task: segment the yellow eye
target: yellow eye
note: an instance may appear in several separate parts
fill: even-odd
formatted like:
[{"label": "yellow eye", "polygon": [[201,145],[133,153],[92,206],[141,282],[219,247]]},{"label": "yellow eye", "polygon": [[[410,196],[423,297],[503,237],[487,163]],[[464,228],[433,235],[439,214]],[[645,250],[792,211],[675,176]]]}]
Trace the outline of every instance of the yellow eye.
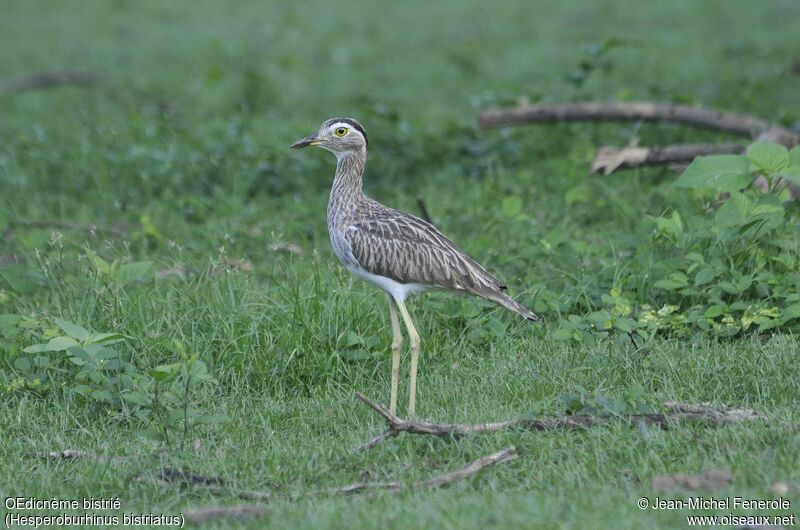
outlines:
[{"label": "yellow eye", "polygon": [[343,127],[339,127],[334,131],[336,135],[336,136],[341,137],[345,136],[347,134],[348,130],[347,128]]}]

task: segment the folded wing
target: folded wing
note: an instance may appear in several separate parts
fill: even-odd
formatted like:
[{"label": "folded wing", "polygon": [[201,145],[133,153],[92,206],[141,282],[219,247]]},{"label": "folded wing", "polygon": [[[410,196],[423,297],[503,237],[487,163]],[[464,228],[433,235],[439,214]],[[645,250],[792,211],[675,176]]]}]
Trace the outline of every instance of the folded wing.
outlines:
[{"label": "folded wing", "polygon": [[430,223],[410,215],[383,207],[349,226],[345,236],[349,243],[354,257],[362,268],[370,273],[390,278],[403,284],[418,283],[449,290],[467,292],[495,302],[531,320],[538,320],[537,316],[504,293],[506,286],[459,248]]}]

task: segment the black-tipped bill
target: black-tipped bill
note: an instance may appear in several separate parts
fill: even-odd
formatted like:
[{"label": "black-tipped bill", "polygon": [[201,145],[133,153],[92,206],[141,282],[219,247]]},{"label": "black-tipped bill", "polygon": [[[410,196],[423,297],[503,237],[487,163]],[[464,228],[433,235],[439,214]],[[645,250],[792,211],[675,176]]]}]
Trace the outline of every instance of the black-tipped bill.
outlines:
[{"label": "black-tipped bill", "polygon": [[316,135],[312,135],[305,138],[298,140],[289,147],[296,149],[303,148],[310,146],[318,145],[320,143],[317,139]]}]

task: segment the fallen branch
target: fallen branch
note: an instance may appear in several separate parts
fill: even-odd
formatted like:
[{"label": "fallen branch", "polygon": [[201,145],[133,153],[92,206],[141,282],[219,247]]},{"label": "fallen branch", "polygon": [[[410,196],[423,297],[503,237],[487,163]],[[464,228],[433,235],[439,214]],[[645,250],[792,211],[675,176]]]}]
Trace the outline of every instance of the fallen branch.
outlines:
[{"label": "fallen branch", "polygon": [[[427,480],[415,483],[411,489],[418,491],[437,488],[447,484],[465,479],[478,473],[484,468],[512,460],[518,457],[516,449],[512,446],[495,453],[481,457],[462,468],[435,476]],[[320,494],[333,495],[350,494],[367,490],[375,493],[382,491],[397,493],[403,491],[403,484],[397,480],[387,482],[360,482],[340,487],[331,488],[317,493]]]},{"label": "fallen branch", "polygon": [[[385,407],[357,392],[356,397],[374,410],[385,419],[388,425],[388,431],[403,432],[444,437],[495,432],[508,429],[518,429],[531,431],[564,430],[586,429],[615,421],[625,421],[634,426],[653,425],[666,428],[673,423],[703,421],[718,425],[742,421],[760,419],[760,415],[751,410],[734,408],[716,409],[707,404],[697,405],[690,405],[668,402],[664,405],[673,411],[668,413],[634,414],[621,416],[615,415],[579,415],[532,419],[522,418],[489,423],[465,424],[443,424],[404,420],[393,414]],[[364,445],[373,447],[390,436],[384,433]]]},{"label": "fallen branch", "polygon": [[68,86],[83,88],[97,88],[102,89],[113,98],[119,99],[122,94],[131,94],[141,99],[149,100],[157,105],[162,112],[169,112],[172,107],[171,103],[156,94],[134,88],[124,84],[117,83],[100,73],[69,70],[57,70],[31,73],[8,79],[0,80],[0,96],[11,95],[36,90],[42,90]]},{"label": "fallen branch", "polygon": [[722,143],[718,144],[681,144],[649,147],[631,146],[620,148],[608,146],[600,148],[591,166],[592,174],[601,173],[608,175],[617,169],[630,168],[648,165],[657,165],[679,163],[688,163],[698,156],[704,156],[714,154],[740,154],[746,151],[747,145],[738,143]]},{"label": "fallen branch", "polygon": [[212,520],[226,518],[260,517],[264,517],[269,513],[265,506],[258,504],[247,504],[245,505],[239,505],[219,507],[210,507],[191,509],[185,512],[185,520],[196,523]]},{"label": "fallen branch", "polygon": [[12,227],[17,227],[53,229],[61,229],[68,230],[85,231],[93,236],[99,232],[118,237],[126,236],[126,232],[114,227],[103,227],[92,224],[83,224],[66,221],[56,220],[31,220],[11,219],[9,223]]},{"label": "fallen branch", "polygon": [[523,104],[516,107],[489,109],[480,113],[478,117],[479,127],[486,128],[546,122],[599,121],[637,121],[677,123],[754,138],[769,131],[770,136],[780,143],[789,146],[800,144],[800,135],[755,116],[728,112],[696,106],[647,102],[578,102],[564,104],[542,105]]},{"label": "fallen branch", "polygon": [[64,86],[92,87],[100,85],[108,85],[108,79],[98,73],[66,70],[62,71],[40,72],[24,75],[6,80],[0,85],[0,95]]}]

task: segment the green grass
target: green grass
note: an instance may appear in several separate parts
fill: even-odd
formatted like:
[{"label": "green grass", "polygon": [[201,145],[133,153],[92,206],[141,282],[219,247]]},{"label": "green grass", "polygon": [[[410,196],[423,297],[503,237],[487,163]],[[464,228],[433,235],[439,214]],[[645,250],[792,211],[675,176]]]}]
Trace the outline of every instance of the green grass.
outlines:
[{"label": "green grass", "polygon": [[[582,343],[555,340],[559,320],[598,307],[600,296],[621,285],[632,303],[661,305],[666,299],[648,280],[662,265],[646,219],[673,210],[703,215],[702,200],[672,186],[676,175],[660,167],[590,178],[588,166],[599,144],[623,145],[637,135],[643,144],[722,140],[718,135],[669,126],[607,125],[541,126],[478,132],[474,114],[486,105],[512,103],[522,94],[539,101],[646,99],[699,103],[761,116],[790,127],[800,120],[796,105],[800,79],[790,68],[800,48],[799,7],[791,2],[674,2],[660,7],[630,1],[554,4],[462,2],[457,3],[257,2],[64,2],[10,1],[0,17],[0,71],[5,78],[39,70],[72,68],[100,72],[116,84],[118,90],[61,88],[0,97],[0,314],[26,314],[37,324],[11,338],[0,336],[0,389],[23,374],[15,365],[24,348],[52,332],[55,317],[128,337],[117,349],[142,373],[176,360],[175,339],[206,363],[219,383],[198,388],[193,404],[228,417],[228,422],[194,428],[186,444],[161,444],[135,434],[145,425],[131,405],[93,405],[72,393],[74,368],[59,354],[50,354],[57,367],[37,390],[5,391],[0,409],[0,496],[77,498],[120,496],[123,511],[172,514],[199,506],[238,503],[237,490],[274,491],[267,520],[240,522],[250,528],[529,528],[660,528],[685,526],[685,511],[638,510],[637,498],[656,495],[649,483],[657,475],[728,468],[735,480],[714,495],[772,499],[774,482],[788,482],[793,509],[800,503],[800,439],[797,434],[798,340],[790,331],[722,339],[702,333],[662,334],[639,347],[598,334]],[[349,276],[338,264],[327,241],[324,214],[334,161],[327,153],[289,151],[287,145],[335,114],[362,120],[371,136],[366,191],[391,206],[417,213],[415,195],[424,195],[436,225],[509,284],[513,295],[543,314],[546,323],[533,325],[479,300],[426,294],[409,305],[423,338],[418,397],[419,415],[447,423],[562,414],[572,398],[657,409],[667,400],[750,407],[767,416],[767,421],[714,428],[633,429],[620,422],[583,432],[504,433],[450,440],[400,435],[361,455],[348,452],[384,428],[379,418],[353,397],[355,391],[388,402],[390,329],[387,304],[379,291]],[[422,480],[513,444],[521,458],[440,490],[373,497],[309,497],[311,491],[363,480]],[[109,260],[152,261],[159,275],[116,290],[88,264],[87,248]],[[225,478],[226,495],[154,481],[162,465]],[[29,453],[68,448],[128,459],[118,464],[31,460]],[[292,242],[304,251],[297,255],[275,252],[272,246]],[[598,58],[591,50],[612,39],[622,43]],[[584,82],[575,81],[585,59],[596,67]],[[58,224],[98,225],[97,233]],[[170,111],[161,112],[155,100],[168,100]]]}]

